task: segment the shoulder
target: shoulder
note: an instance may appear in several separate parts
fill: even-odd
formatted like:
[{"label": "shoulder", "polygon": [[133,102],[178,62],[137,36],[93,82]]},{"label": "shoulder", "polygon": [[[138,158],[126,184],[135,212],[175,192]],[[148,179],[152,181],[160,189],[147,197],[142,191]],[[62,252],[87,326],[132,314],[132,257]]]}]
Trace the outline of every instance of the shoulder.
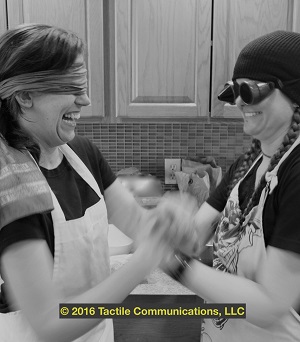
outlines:
[{"label": "shoulder", "polygon": [[67,144],[73,149],[73,151],[88,165],[86,166],[90,165],[93,167],[104,161],[106,162],[105,159],[100,150],[96,145],[87,138],[83,136],[75,136],[75,138]]},{"label": "shoulder", "polygon": [[284,161],[280,166],[278,170],[278,177],[279,181],[287,181],[289,180],[294,182],[296,180],[300,180],[300,145],[298,145],[290,154]]},{"label": "shoulder", "polygon": [[300,146],[297,146],[284,161],[283,161],[278,170],[278,183],[273,192],[269,195],[265,205],[264,216],[264,231],[267,243],[278,248],[292,251],[300,254],[300,230],[298,229],[300,217],[299,205],[300,201]]},{"label": "shoulder", "polygon": [[114,182],[116,178],[107,161],[97,146],[93,143],[87,138],[82,136],[76,136],[72,141],[68,143],[68,144],[85,164],[89,169],[98,182],[101,183],[100,189],[103,183],[104,190]]},{"label": "shoulder", "polygon": [[74,139],[67,144],[78,154],[83,154],[88,156],[92,154],[101,154],[99,150],[95,144],[93,143],[87,138],[83,136],[76,135]]}]

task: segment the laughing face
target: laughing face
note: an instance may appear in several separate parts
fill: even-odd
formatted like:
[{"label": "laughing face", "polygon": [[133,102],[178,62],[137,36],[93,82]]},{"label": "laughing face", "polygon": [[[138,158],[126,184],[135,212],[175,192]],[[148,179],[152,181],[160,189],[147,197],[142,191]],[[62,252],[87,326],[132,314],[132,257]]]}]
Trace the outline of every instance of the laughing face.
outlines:
[{"label": "laughing face", "polygon": [[[248,105],[243,102],[240,96],[236,99],[236,104],[242,113],[244,121],[244,132],[249,135],[266,143],[270,143],[280,136],[284,135],[289,129],[294,110],[292,101],[287,97],[278,89],[274,89],[270,94],[270,95],[260,102],[254,105]],[[249,79],[237,79],[237,83],[241,84],[244,81]]]},{"label": "laughing face", "polygon": [[[20,118],[20,125],[42,145],[46,147],[55,147],[66,143],[74,138],[75,134],[76,121],[80,118],[80,114],[82,106],[86,106],[90,104],[90,101],[86,93],[80,95],[72,94],[60,94],[40,93],[36,94],[30,93],[30,107],[28,104],[27,108],[23,109],[23,113]],[[84,63],[83,57],[79,56],[74,63]]]}]

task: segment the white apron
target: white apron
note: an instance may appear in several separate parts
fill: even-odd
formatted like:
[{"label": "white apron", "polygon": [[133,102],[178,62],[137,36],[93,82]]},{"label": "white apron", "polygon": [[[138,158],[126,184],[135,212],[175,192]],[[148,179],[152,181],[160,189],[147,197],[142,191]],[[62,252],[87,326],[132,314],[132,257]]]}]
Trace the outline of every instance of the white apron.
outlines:
[{"label": "white apron", "polygon": [[[108,234],[108,223],[106,206],[98,185],[93,176],[81,160],[67,144],[59,147],[71,165],[76,171],[98,195],[100,199],[96,204],[86,210],[84,216],[77,219],[66,221],[64,214],[55,195],[50,188],[54,209],[51,213],[54,227],[55,242],[54,259],[53,280],[60,290],[63,295],[64,299],[78,295],[93,287],[108,277],[110,272],[109,261]],[[36,335],[20,311],[10,313],[0,314],[0,342],[43,342]],[[78,342],[114,342],[112,319],[105,319],[90,331],[74,341]]]},{"label": "white apron", "polygon": [[[232,273],[255,281],[257,267],[266,257],[266,251],[262,223],[262,216],[264,204],[267,197],[274,189],[277,184],[277,174],[279,167],[291,152],[300,142],[299,137],[290,149],[279,162],[272,172],[268,172],[266,176],[267,186],[263,189],[258,206],[254,207],[246,218],[243,229],[238,229],[239,216],[240,212],[238,193],[238,188],[241,181],[234,187],[228,199],[215,235],[214,250],[214,260],[213,267],[220,271]],[[243,319],[205,319],[202,326],[201,337],[201,342],[291,342],[300,341],[300,316],[292,309],[282,319],[269,329],[263,329],[252,324]],[[255,165],[256,161],[250,169]]]}]

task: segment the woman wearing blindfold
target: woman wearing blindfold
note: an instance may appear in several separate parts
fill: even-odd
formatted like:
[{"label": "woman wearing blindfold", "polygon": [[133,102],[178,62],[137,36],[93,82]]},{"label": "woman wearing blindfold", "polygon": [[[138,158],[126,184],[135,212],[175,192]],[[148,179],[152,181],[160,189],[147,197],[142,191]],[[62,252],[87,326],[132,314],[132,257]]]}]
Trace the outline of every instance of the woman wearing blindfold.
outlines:
[{"label": "woman wearing blindfold", "polygon": [[0,38],[0,254],[1,276],[5,282],[1,285],[0,310],[0,341],[18,342],[53,341],[113,342],[113,328],[111,319],[59,319],[59,303],[120,303],[160,262],[167,244],[159,237],[160,230],[146,236],[125,266],[110,275],[108,240],[108,220],[133,239],[137,238],[139,233],[157,222],[151,211],[141,209],[133,197],[117,179],[97,147],[86,138],[75,136],[76,123],[80,117],[81,107],[91,104],[86,92],[87,83],[83,43],[75,34],[52,26],[32,24],[9,30]]},{"label": "woman wearing blindfold", "polygon": [[[300,137],[300,33],[277,31],[258,38],[247,45],[241,52],[235,64],[232,81],[228,82],[218,99],[237,105],[243,117],[245,133],[253,137],[251,148],[232,165],[215,191],[202,206],[194,217],[189,218],[182,213],[180,200],[161,203],[160,209],[173,220],[169,233],[177,250],[186,255],[176,254],[173,262],[168,265],[168,272],[209,303],[246,303],[246,319],[234,319],[224,316],[204,320],[201,337],[202,342],[246,342],[255,341],[266,342],[299,341],[300,335]],[[204,245],[213,235],[214,247],[213,267],[209,267],[194,259],[193,246],[189,237],[194,230],[198,235],[198,239]],[[187,238],[182,240],[182,231],[185,231]]]}]

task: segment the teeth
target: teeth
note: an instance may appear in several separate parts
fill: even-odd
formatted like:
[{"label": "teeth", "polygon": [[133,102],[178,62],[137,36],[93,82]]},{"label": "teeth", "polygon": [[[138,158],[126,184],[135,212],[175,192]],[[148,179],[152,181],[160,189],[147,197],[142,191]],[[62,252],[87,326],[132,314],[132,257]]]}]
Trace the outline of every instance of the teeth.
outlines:
[{"label": "teeth", "polygon": [[75,127],[76,126],[76,122],[74,121],[67,120],[63,119],[62,121],[66,124],[70,126]]},{"label": "teeth", "polygon": [[80,113],[76,112],[77,113],[70,113],[64,114],[64,117],[67,118],[74,120],[78,120],[80,117]]},{"label": "teeth", "polygon": [[258,112],[254,112],[244,113],[245,117],[251,117],[262,114],[262,112],[260,111]]}]

